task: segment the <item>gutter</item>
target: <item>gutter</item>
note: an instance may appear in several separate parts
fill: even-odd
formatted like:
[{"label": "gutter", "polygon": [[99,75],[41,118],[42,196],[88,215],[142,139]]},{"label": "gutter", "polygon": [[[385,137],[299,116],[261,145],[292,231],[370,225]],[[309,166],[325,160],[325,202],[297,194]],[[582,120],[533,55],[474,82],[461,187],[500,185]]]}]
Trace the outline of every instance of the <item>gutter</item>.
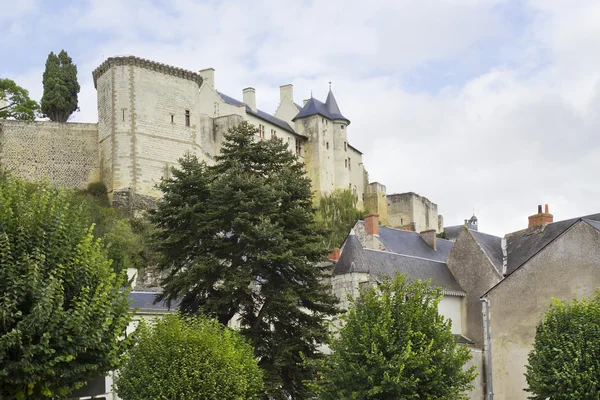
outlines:
[{"label": "gutter", "polygon": [[490,328],[489,307],[489,299],[484,297],[479,300],[484,303],[485,309],[485,317],[484,321],[485,325],[484,340],[484,347],[486,350],[486,356],[487,360],[486,367],[486,376],[487,400],[493,400],[494,396],[493,390],[492,375],[492,365],[491,342]]}]

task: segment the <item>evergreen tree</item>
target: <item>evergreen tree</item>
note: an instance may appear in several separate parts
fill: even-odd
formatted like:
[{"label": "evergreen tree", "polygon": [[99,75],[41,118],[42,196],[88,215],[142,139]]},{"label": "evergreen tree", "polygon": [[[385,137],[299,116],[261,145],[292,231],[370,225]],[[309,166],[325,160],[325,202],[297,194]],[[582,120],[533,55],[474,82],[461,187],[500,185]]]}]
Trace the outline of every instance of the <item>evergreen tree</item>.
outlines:
[{"label": "evergreen tree", "polygon": [[215,165],[208,167],[190,155],[181,160],[181,169],[173,169],[173,177],[159,185],[165,195],[151,218],[158,228],[157,247],[164,255],[160,268],[171,272],[164,284],[164,298],[168,301],[180,299],[180,310],[187,314],[204,313],[226,325],[233,317],[243,334],[254,347],[260,366],[265,372],[265,382],[270,397],[301,399],[308,397],[303,381],[313,377],[313,372],[301,361],[321,357],[317,347],[327,340],[326,316],[337,313],[336,301],[325,281],[330,269],[322,263],[327,252],[313,209],[310,185],[303,166],[280,140],[256,141],[257,129],[245,121],[230,130]]},{"label": "evergreen tree", "polygon": [[474,367],[463,369],[465,364],[471,357],[468,348],[456,344],[449,321],[438,313],[438,305],[442,297],[441,289],[431,287],[428,282],[407,280],[403,275],[399,275],[393,280],[386,280],[363,291],[359,299],[353,300],[347,314],[343,316],[344,325],[339,334],[339,338],[332,343],[333,354],[321,363],[321,379],[314,384],[320,393],[319,400],[360,399],[384,400],[389,399],[442,399],[447,400],[468,399],[464,392],[472,387],[471,382],[475,378]]},{"label": "evergreen tree", "polygon": [[1,79],[0,77],[0,119],[5,118],[13,118],[19,120],[34,120],[36,113],[39,109],[39,106],[36,101],[29,98],[29,92],[25,89],[19,86],[13,81],[7,78]]},{"label": "evergreen tree", "polygon": [[529,398],[535,400],[551,399],[556,400],[600,400],[600,291],[597,291],[592,299],[567,303],[555,298],[551,307],[537,327],[533,350],[529,353],[526,375],[528,386],[526,390],[532,394]]},{"label": "evergreen tree", "polygon": [[68,55],[66,51],[62,50],[57,56],[52,51],[48,56],[43,77],[43,85],[44,89],[43,96],[41,100],[41,109],[42,113],[53,121],[60,122],[66,122],[69,118],[78,108],[78,94],[80,90],[80,86],[77,80],[77,68]]},{"label": "evergreen tree", "polygon": [[168,399],[173,400],[204,399],[235,400],[254,400],[259,399],[263,385],[261,372],[256,363],[251,346],[247,344],[239,334],[218,324],[218,322],[201,318],[183,317],[176,315],[168,315],[151,325],[142,324],[136,332],[137,343],[128,353],[115,382],[118,395],[124,400]]},{"label": "evergreen tree", "polygon": [[81,203],[74,193],[56,189],[43,185],[34,185],[5,176],[0,176],[0,398],[17,399],[65,398],[69,392],[83,385],[89,379],[101,376],[116,368],[127,343],[123,336],[130,319],[129,314],[128,292],[121,287],[126,281],[126,274],[115,274],[100,244],[93,236]]}]

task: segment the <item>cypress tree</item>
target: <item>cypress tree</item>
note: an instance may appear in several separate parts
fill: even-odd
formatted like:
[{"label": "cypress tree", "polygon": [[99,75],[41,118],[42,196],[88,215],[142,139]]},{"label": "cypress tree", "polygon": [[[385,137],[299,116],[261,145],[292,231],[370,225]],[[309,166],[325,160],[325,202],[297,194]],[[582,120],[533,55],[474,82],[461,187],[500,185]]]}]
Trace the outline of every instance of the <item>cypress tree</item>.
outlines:
[{"label": "cypress tree", "polygon": [[319,226],[315,219],[310,184],[302,165],[281,140],[255,141],[258,129],[244,121],[239,126],[230,130],[214,166],[207,166],[189,155],[181,160],[181,169],[173,169],[173,177],[164,181],[160,186],[164,196],[151,218],[158,228],[157,247],[164,255],[159,268],[170,272],[164,283],[163,297],[168,301],[180,300],[180,311],[190,314],[203,313],[216,318],[223,324],[234,323],[254,347],[260,366],[265,373],[265,385],[270,399],[309,399],[309,394],[302,381],[314,379],[314,373],[303,360],[321,358],[318,345],[327,341],[326,316],[337,313],[336,300],[325,282],[330,269],[322,263],[327,253]]},{"label": "cypress tree", "polygon": [[44,92],[40,103],[42,112],[47,117],[56,122],[66,122],[69,118],[78,108],[78,94],[80,90],[80,86],[77,80],[77,68],[68,55],[66,51],[62,50],[57,56],[52,51],[48,56],[43,77]]}]

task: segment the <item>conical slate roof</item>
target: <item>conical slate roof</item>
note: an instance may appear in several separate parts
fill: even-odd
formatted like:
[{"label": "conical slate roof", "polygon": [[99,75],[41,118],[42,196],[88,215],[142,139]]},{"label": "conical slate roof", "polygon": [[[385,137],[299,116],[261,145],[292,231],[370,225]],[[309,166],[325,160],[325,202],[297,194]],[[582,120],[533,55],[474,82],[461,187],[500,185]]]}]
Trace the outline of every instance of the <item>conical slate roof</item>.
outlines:
[{"label": "conical slate roof", "polygon": [[342,120],[350,125],[350,121],[342,115],[338,105],[333,94],[330,89],[326,102],[324,103],[312,97],[307,102],[293,119],[294,120],[314,115],[321,115],[329,119],[336,120]]},{"label": "conical slate roof", "polygon": [[341,119],[347,121],[349,124],[349,120],[343,116],[340,110],[332,91],[330,89],[325,103],[326,107],[332,118],[333,119]]}]

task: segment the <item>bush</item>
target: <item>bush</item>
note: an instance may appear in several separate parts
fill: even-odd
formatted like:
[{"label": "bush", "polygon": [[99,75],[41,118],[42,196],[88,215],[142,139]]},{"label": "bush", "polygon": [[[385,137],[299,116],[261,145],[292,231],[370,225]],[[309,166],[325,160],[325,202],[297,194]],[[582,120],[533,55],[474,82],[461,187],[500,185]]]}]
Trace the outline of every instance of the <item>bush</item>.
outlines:
[{"label": "bush", "polygon": [[168,315],[151,325],[141,324],[138,330],[138,344],[130,352],[115,382],[118,395],[125,400],[164,399],[169,400],[206,399],[232,400],[258,399],[263,386],[261,373],[253,356],[253,350],[238,333],[223,327],[217,322],[202,318],[184,317],[177,315]]}]

